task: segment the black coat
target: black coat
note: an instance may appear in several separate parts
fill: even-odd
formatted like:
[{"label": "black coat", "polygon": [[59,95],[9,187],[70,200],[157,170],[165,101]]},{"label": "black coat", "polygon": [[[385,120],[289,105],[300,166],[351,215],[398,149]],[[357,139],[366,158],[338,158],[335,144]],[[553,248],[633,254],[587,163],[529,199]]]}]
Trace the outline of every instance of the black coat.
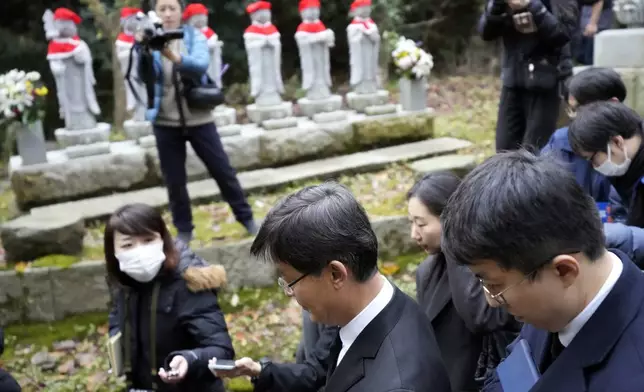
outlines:
[{"label": "black coat", "polygon": [[[209,266],[185,246],[179,245],[180,259],[179,267],[173,273],[161,273],[152,282],[131,287],[122,287],[116,290],[113,309],[110,315],[110,336],[120,331],[124,334],[126,321],[131,335],[130,344],[131,371],[127,376],[132,388],[145,389],[154,389],[164,392],[190,391],[199,392],[221,392],[225,391],[222,380],[214,377],[207,367],[208,360],[213,357],[224,359],[234,359],[234,352],[224,317],[219,307],[217,299],[217,290],[225,281],[225,272],[221,266]],[[182,355],[189,361],[189,371],[183,382],[174,385],[164,384],[156,374],[160,366],[167,369],[169,361],[176,355]],[[151,316],[156,318],[156,342],[153,356],[151,348]],[[159,282],[159,289],[156,309],[151,313],[153,286]],[[127,307],[127,319],[124,313]],[[126,345],[124,335],[122,341]]]},{"label": "black coat", "polygon": [[545,61],[558,69],[559,78],[562,80],[572,75],[572,63],[570,47],[570,42],[578,26],[578,6],[576,0],[552,0],[552,7],[549,1],[530,0],[526,11],[532,13],[538,32],[530,34],[523,34],[516,31],[512,17],[512,12],[503,0],[489,0],[485,10],[479,22],[479,30],[484,41],[491,41],[501,38],[503,42],[503,53],[502,72],[503,86],[511,88],[526,88],[527,67],[529,63],[535,63]]},{"label": "black coat", "polygon": [[326,361],[318,366],[312,363],[298,364],[268,364],[259,376],[255,392],[278,391],[316,392],[321,386],[325,386],[325,392],[450,392],[450,387],[448,377],[432,330],[427,319],[414,300],[396,288],[392,300],[374,320],[367,325],[348,350],[337,368],[330,372],[337,359],[339,351],[337,345],[339,339],[338,332],[328,328],[320,338],[320,343],[325,342],[328,353]]},{"label": "black coat", "polygon": [[520,330],[520,324],[503,308],[494,308],[489,306],[479,280],[465,267],[446,262],[442,253],[435,256],[430,256],[417,269],[417,297],[420,306],[428,317],[434,330],[442,356],[448,371],[453,392],[471,392],[478,391],[480,385],[474,381],[479,359],[483,350],[485,337],[495,334],[504,338],[501,347],[510,343]]}]

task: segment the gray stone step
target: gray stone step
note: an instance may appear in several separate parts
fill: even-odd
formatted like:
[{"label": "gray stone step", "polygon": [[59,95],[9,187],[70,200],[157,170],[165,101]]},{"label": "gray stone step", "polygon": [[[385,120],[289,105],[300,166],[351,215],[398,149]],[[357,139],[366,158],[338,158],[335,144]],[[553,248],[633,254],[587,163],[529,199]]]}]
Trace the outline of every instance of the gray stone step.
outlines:
[{"label": "gray stone step", "polygon": [[[273,169],[263,169],[239,173],[238,177],[245,191],[250,192],[265,191],[303,180],[332,178],[342,174],[379,170],[393,163],[410,161],[432,156],[451,153],[470,146],[470,141],[451,138],[439,138],[428,140],[319,160]],[[105,218],[122,205],[139,202],[161,208],[169,205],[165,187],[155,187],[136,191],[127,192],[46,206],[32,209],[30,214],[60,214],[66,211],[79,212],[87,222]],[[212,179],[188,183],[188,191],[194,204],[220,199],[220,191]]]},{"label": "gray stone step", "polygon": [[428,173],[442,171],[452,171],[458,176],[462,177],[471,171],[476,165],[476,156],[470,155],[449,154],[411,162],[408,166],[420,177]]},{"label": "gray stone step", "polygon": [[[68,315],[91,312],[106,312],[109,299],[109,293],[105,278],[105,261],[83,261],[66,268],[36,268],[28,269],[21,273],[14,271],[0,271],[0,320],[8,324],[42,321],[51,321],[64,319]],[[226,269],[227,275],[228,287],[260,287],[276,285],[274,265],[254,258],[250,254],[252,239],[194,250],[211,264],[220,264]],[[378,240],[379,256],[386,259],[409,253],[418,248],[416,243],[409,235],[409,224],[406,215],[392,217],[372,217],[371,223]]]}]

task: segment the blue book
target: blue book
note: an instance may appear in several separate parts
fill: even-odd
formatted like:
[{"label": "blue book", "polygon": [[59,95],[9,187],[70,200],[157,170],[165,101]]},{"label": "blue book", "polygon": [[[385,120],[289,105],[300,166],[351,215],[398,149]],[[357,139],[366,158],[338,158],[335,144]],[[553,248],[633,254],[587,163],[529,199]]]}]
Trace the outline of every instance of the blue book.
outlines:
[{"label": "blue book", "polygon": [[498,365],[496,370],[501,384],[504,391],[509,392],[528,392],[536,383],[539,379],[540,375],[533,360],[530,348],[526,340],[521,338],[515,345],[510,355]]}]

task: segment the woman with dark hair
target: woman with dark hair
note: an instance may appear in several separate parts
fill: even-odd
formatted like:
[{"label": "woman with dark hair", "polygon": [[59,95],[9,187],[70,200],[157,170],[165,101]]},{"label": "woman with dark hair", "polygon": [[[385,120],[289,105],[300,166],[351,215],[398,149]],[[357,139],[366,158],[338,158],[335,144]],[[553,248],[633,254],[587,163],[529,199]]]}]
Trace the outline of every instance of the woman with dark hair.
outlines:
[{"label": "woman with dark hair", "polygon": [[[182,25],[182,12],[185,2],[178,0],[155,0],[153,9],[162,21],[164,31],[182,29],[185,38],[169,41],[162,50],[151,50],[141,43],[137,43],[136,48],[140,53],[140,73],[145,81],[153,84],[154,95],[151,108],[147,110],[146,119],[153,123],[154,132],[160,164],[168,194],[174,224],[178,231],[178,238],[188,243],[192,239],[193,225],[190,199],[187,188],[186,155],[186,142],[190,142],[193,149],[219,187],[223,199],[230,205],[237,220],[245,227],[249,234],[255,235],[258,228],[253,218],[253,213],[222,144],[215,125],[212,110],[194,107],[190,107],[184,95],[185,85],[188,81],[203,83],[210,60],[206,37],[197,29],[188,25]],[[137,35],[137,42],[143,39],[143,35]]]},{"label": "woman with dark hair", "polygon": [[180,240],[175,244],[160,214],[156,209],[144,204],[132,204],[121,207],[110,218],[105,228],[104,245],[108,280],[113,288],[113,308],[109,318],[110,336],[121,334],[120,340],[128,386],[134,389],[165,391],[225,392],[222,381],[214,377],[207,367],[208,360],[213,357],[231,359],[235,356],[224,317],[217,300],[217,289],[225,283],[226,276],[223,267],[216,265],[210,266],[195,254]]},{"label": "woman with dark hair", "polygon": [[453,392],[479,391],[488,371],[492,371],[505,355],[505,346],[512,341],[520,329],[520,325],[505,309],[489,306],[482,284],[467,268],[447,260],[441,249],[441,233],[440,216],[451,195],[460,184],[460,178],[448,172],[438,172],[425,175],[408,191],[408,211],[411,224],[411,237],[430,255],[419,267],[416,274],[417,290],[417,297],[419,304],[431,321],[443,359],[448,371]]}]

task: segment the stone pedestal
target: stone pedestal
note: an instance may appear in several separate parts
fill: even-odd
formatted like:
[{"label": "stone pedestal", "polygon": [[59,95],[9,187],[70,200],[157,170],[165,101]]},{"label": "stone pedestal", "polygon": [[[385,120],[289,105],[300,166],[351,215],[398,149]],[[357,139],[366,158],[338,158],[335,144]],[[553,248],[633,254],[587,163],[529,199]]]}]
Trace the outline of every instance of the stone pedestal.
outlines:
[{"label": "stone pedestal", "polygon": [[263,106],[263,105],[252,104],[247,106],[247,115],[251,122],[261,125],[265,120],[282,119],[293,116],[292,102],[281,102],[280,104],[276,105]]},{"label": "stone pedestal", "polygon": [[380,90],[372,94],[362,94],[354,92],[348,92],[346,98],[348,107],[360,113],[367,113],[367,107],[383,107],[383,110],[378,110],[374,108],[371,108],[370,112],[378,111],[378,114],[393,113],[397,110],[394,105],[393,108],[389,105],[389,92],[385,90]]},{"label": "stone pedestal", "polygon": [[599,67],[630,68],[635,68],[644,67],[644,28],[630,28],[628,29],[613,29],[602,31],[595,36],[594,43],[594,66]]},{"label": "stone pedestal", "polygon": [[337,111],[342,108],[342,97],[338,95],[332,95],[327,98],[316,100],[312,100],[308,98],[302,98],[297,101],[301,112],[305,116],[311,118],[316,114],[320,113],[324,113]]},{"label": "stone pedestal", "polygon": [[153,131],[152,124],[148,121],[144,121],[126,120],[123,124],[123,128],[126,135],[128,139],[133,140],[137,140],[142,137],[152,135]]},{"label": "stone pedestal", "polygon": [[224,105],[219,105],[212,111],[213,115],[215,124],[217,128],[218,132],[221,137],[232,136],[240,134],[241,130],[241,126],[236,123],[236,118],[237,114],[235,109]]},{"label": "stone pedestal", "polygon": [[111,125],[106,123],[97,123],[96,127],[91,129],[70,130],[63,128],[55,130],[55,137],[60,146],[64,148],[65,152],[68,153],[70,158],[85,156],[105,154],[110,153],[109,138],[111,129]]}]

